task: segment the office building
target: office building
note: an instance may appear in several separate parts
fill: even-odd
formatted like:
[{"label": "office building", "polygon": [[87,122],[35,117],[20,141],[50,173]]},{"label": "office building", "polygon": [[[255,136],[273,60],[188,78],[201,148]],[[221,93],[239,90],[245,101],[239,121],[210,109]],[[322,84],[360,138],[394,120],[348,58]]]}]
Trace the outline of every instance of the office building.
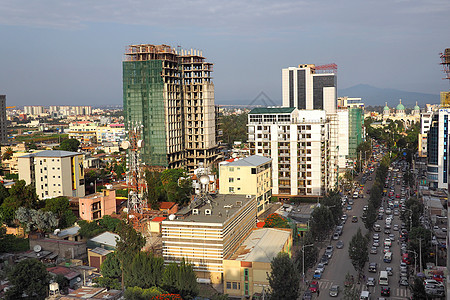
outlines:
[{"label": "office building", "polygon": [[200,205],[188,206],[181,210],[176,215],[172,215],[161,222],[163,255],[165,263],[178,262],[184,259],[193,265],[193,268],[200,282],[223,283],[223,260],[232,255],[256,225],[256,195],[223,195],[219,194],[208,203],[200,202]]},{"label": "office building", "polygon": [[419,157],[423,157],[421,158],[427,157],[427,137],[431,124],[433,113],[432,111],[428,112],[421,113],[420,117],[421,127],[421,131],[418,138],[418,153]]},{"label": "office building", "polygon": [[330,113],[335,113],[337,97],[337,78],[335,73],[317,73],[315,64],[304,64],[297,67],[291,67],[282,69],[282,107],[295,107],[300,110],[325,110],[327,114]]},{"label": "office building", "polygon": [[166,45],[130,45],[125,55],[125,60],[123,64],[123,100],[126,128],[142,127],[142,137],[144,145],[141,151],[141,158],[146,165],[173,168],[186,167],[188,171],[195,169],[201,161],[206,167],[211,165],[216,159],[216,116],[214,102],[214,85],[211,78],[212,64],[205,61],[200,50],[182,50],[177,52],[174,48]]},{"label": "office building", "polygon": [[0,143],[3,144],[7,142],[7,126],[6,107],[6,95],[0,95]]},{"label": "office building", "polygon": [[230,258],[224,260],[224,294],[243,299],[247,299],[256,293],[263,294],[263,289],[267,292],[270,288],[267,274],[271,273],[271,261],[281,252],[291,255],[292,241],[292,229],[266,228],[262,229],[256,229],[252,231],[239,248]]},{"label": "office building", "polygon": [[427,182],[430,189],[448,189],[449,149],[448,124],[450,112],[450,108],[439,108],[433,115],[429,130],[427,134],[427,154],[428,158],[427,173]]},{"label": "office building", "polygon": [[280,199],[287,200],[292,197],[301,196],[322,196],[330,189],[334,188],[336,183],[337,161],[337,155],[332,156],[331,149],[336,150],[336,146],[331,140],[331,118],[327,117],[325,110],[298,110],[293,107],[276,107],[272,108],[255,108],[248,114],[248,141],[252,155],[261,155],[272,158],[272,193]]},{"label": "office building", "polygon": [[82,143],[96,143],[97,141],[97,130],[98,126],[95,122],[85,121],[76,121],[78,122],[74,122],[69,125],[69,131],[68,131],[70,140],[71,139],[76,139]]},{"label": "office building", "polygon": [[40,199],[52,198],[60,196],[77,197],[83,197],[85,193],[84,171],[83,164],[83,154],[74,152],[46,150],[39,152],[25,155],[18,158],[19,179],[25,180],[26,184],[34,184],[37,194]]},{"label": "office building", "polygon": [[271,167],[272,159],[261,155],[254,155],[244,158],[232,159],[219,163],[219,194],[226,194],[251,195],[256,195],[257,199],[257,211],[258,215],[264,212],[270,200],[272,189],[272,169]]},{"label": "office building", "polygon": [[337,102],[337,107],[340,108],[352,108],[350,107],[360,108],[364,110],[365,106],[365,105],[361,98],[342,97],[338,97]]}]

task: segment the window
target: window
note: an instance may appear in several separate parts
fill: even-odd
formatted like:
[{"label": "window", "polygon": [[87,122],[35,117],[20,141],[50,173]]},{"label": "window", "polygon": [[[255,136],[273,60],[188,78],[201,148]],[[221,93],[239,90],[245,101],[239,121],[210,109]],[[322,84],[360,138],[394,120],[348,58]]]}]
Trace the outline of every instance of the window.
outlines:
[{"label": "window", "polygon": [[233,183],[234,182],[234,178],[230,177],[229,179],[229,183]]},{"label": "window", "polygon": [[231,289],[232,285],[231,286],[231,282],[226,282],[226,287],[227,289]]},{"label": "window", "polygon": [[229,187],[229,192],[232,193],[234,192],[234,187]]},{"label": "window", "polygon": [[240,178],[237,178],[238,181],[240,181]]},{"label": "window", "polygon": [[234,167],[229,167],[229,171],[232,172],[234,172]]},{"label": "window", "polygon": [[256,169],[257,168],[251,168],[251,174],[257,174]]}]

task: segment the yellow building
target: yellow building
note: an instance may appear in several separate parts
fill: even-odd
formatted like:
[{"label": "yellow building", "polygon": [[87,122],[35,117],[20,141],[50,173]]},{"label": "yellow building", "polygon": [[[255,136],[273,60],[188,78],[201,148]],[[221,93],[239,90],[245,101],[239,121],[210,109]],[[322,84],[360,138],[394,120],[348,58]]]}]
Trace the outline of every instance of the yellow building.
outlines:
[{"label": "yellow building", "polygon": [[192,264],[200,283],[223,283],[223,259],[233,254],[256,225],[256,197],[252,195],[218,195],[212,199],[205,199],[197,198],[187,207],[174,214],[170,215],[168,219],[163,220],[161,225],[162,235],[163,258],[166,264],[173,262],[179,262],[183,259]]},{"label": "yellow building", "polygon": [[257,213],[258,215],[264,212],[272,194],[272,159],[262,156],[254,155],[246,158],[230,160],[219,163],[219,194],[257,195]]},{"label": "yellow building", "polygon": [[96,142],[97,136],[97,124],[92,122],[86,121],[79,121],[77,122],[71,123],[69,126],[69,138],[78,140],[82,143]]},{"label": "yellow building", "polygon": [[256,293],[261,293],[269,288],[269,284],[267,276],[271,271],[271,260],[281,252],[285,252],[291,255],[292,241],[292,231],[289,229],[267,228],[255,229],[234,254],[223,262],[224,274],[224,294],[230,295],[228,296],[245,298],[250,297]]}]

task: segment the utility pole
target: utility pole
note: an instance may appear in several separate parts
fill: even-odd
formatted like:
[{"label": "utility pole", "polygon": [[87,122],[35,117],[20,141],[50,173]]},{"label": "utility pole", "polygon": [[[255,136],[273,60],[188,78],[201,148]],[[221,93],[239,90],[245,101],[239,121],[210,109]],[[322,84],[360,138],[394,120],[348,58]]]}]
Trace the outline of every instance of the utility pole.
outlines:
[{"label": "utility pole", "polygon": [[420,271],[422,274],[422,262],[421,247],[421,238],[419,238],[419,258],[420,264],[419,269],[420,267]]}]

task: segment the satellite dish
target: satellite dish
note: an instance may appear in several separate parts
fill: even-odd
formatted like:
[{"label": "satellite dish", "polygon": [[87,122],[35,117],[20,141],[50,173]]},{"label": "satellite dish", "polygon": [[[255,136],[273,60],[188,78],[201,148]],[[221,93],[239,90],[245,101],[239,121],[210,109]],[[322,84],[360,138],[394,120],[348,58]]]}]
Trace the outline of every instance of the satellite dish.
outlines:
[{"label": "satellite dish", "polygon": [[200,179],[200,183],[205,185],[209,183],[210,179],[208,175],[201,175],[199,181]]},{"label": "satellite dish", "polygon": [[78,276],[76,280],[78,281],[76,282],[81,282],[81,278],[79,277]]},{"label": "satellite dish", "polygon": [[169,215],[168,219],[169,217],[169,220],[173,221],[171,220],[175,220],[176,216],[174,214],[170,214],[172,215]]},{"label": "satellite dish", "polygon": [[34,252],[38,253],[39,252],[43,249],[42,248],[40,245],[35,245],[33,248]]},{"label": "satellite dish", "polygon": [[124,141],[121,143],[121,147],[124,149],[128,149],[131,145],[129,141]]},{"label": "satellite dish", "polygon": [[54,235],[58,235],[61,230],[59,229],[55,229],[54,231]]},{"label": "satellite dish", "polygon": [[138,148],[142,148],[144,144],[144,141],[142,140],[138,140],[137,142],[137,146]]}]

